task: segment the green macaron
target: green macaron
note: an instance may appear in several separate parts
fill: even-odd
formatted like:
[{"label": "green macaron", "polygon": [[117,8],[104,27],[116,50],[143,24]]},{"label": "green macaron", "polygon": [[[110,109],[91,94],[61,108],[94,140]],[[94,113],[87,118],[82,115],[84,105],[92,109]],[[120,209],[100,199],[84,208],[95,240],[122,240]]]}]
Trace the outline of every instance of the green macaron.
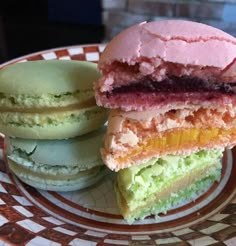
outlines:
[{"label": "green macaron", "polygon": [[57,60],[43,60],[41,61],[31,61],[18,63],[6,66],[0,69],[0,131],[6,135],[22,138],[37,139],[62,139],[69,138],[85,134],[98,128],[106,121],[107,114],[106,110],[97,106],[95,102],[93,88],[93,82],[99,78],[100,74],[97,69],[97,65],[91,62],[81,61]]},{"label": "green macaron", "polygon": [[31,186],[39,189],[57,191],[73,191],[88,187],[94,184],[103,178],[109,171],[103,163],[100,156],[100,149],[103,144],[103,137],[107,128],[103,127],[98,130],[92,132],[78,137],[65,140],[35,140],[6,137],[6,157],[9,168],[17,177],[27,184]]}]

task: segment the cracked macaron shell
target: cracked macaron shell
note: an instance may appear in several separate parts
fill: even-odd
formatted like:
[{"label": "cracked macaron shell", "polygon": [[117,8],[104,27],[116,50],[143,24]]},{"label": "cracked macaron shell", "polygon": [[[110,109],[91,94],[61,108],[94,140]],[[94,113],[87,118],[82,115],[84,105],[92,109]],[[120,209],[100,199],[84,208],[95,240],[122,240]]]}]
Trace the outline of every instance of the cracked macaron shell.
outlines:
[{"label": "cracked macaron shell", "polygon": [[[97,130],[79,137],[69,139],[61,140],[41,140],[29,139],[15,138],[7,137],[6,142],[6,150],[8,158],[9,158],[17,162],[20,157],[19,153],[23,153],[27,160],[38,165],[44,165],[60,167],[66,166],[77,167],[81,170],[85,170],[99,165],[103,165],[100,154],[100,149],[103,145],[103,137],[107,128],[105,126]],[[93,146],[93,148],[89,147]]]},{"label": "cracked macaron shell", "polygon": [[[166,62],[171,62],[186,65],[211,66],[224,69],[234,61],[236,57],[236,39],[232,36],[216,28],[200,23],[190,21],[178,20],[169,20],[165,21],[145,22],[133,26],[125,30],[116,36],[107,46],[103,53],[99,62],[99,68],[104,71],[112,62],[117,61],[131,65],[133,65],[143,58],[153,58],[157,57]],[[209,55],[209,52],[214,55]]]}]

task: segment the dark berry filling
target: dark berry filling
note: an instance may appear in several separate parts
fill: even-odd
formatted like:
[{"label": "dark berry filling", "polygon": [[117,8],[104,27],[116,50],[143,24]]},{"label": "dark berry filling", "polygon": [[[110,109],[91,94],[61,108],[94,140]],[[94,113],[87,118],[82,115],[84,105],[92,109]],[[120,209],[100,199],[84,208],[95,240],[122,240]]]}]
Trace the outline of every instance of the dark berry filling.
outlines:
[{"label": "dark berry filling", "polygon": [[215,83],[206,81],[196,77],[190,77],[186,76],[180,77],[176,77],[172,76],[167,78],[160,82],[154,81],[147,79],[133,83],[123,86],[115,88],[110,92],[107,92],[107,97],[118,94],[133,93],[131,92],[155,93],[159,94],[160,93],[166,94],[173,93],[191,93],[216,92],[224,94],[231,95],[236,94],[236,83]]}]

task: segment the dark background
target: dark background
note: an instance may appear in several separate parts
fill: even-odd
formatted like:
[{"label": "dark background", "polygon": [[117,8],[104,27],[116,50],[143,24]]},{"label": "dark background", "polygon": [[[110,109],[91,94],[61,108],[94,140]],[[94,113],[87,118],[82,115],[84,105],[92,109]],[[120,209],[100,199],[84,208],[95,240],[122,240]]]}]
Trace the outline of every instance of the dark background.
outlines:
[{"label": "dark background", "polygon": [[101,19],[101,7],[100,0],[16,0],[0,0],[0,63],[24,55],[34,52],[46,49],[71,45],[84,44],[99,43],[103,40],[104,34],[104,28]]}]

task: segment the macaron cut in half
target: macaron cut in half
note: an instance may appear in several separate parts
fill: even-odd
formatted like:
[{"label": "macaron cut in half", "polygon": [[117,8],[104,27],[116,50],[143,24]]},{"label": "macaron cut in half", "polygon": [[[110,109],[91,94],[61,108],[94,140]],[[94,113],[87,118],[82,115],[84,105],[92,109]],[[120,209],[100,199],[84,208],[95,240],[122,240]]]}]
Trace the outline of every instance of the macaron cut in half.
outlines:
[{"label": "macaron cut in half", "polygon": [[100,74],[97,69],[97,65],[93,63],[84,61],[48,60],[49,61],[30,61],[9,65],[0,69],[0,132],[4,133],[5,135],[28,139],[61,139],[73,137],[85,134],[100,127],[106,121],[107,111],[100,107],[96,106],[93,89],[93,82],[99,78]]},{"label": "macaron cut in half", "polygon": [[[222,105],[224,95],[230,104],[235,102],[234,98],[229,97],[234,91],[236,71],[236,38],[216,28],[200,23],[190,21],[176,20],[166,20],[164,21],[144,22],[133,26],[123,31],[113,38],[106,47],[100,58],[98,65],[103,75],[96,84],[95,89],[97,104],[109,108],[117,108],[127,111],[140,111],[153,109],[168,110],[185,107],[186,103],[189,107],[196,108],[201,102],[206,108],[209,104]],[[209,97],[209,92],[214,92],[214,97]]]},{"label": "macaron cut in half", "polygon": [[9,168],[17,177],[25,183],[31,186],[39,189],[63,192],[68,191],[72,191],[82,189],[90,186],[96,183],[106,175],[109,169],[104,165],[100,155],[100,149],[103,144],[103,139],[105,130],[105,126],[97,130],[79,137],[63,140],[35,140],[6,137],[6,156]]},{"label": "macaron cut in half", "polygon": [[106,47],[99,61],[99,67],[102,72],[102,76],[95,85],[95,96],[98,105],[111,108],[102,156],[105,164],[112,170],[117,172],[115,189],[117,196],[117,201],[122,215],[130,223],[150,215],[158,216],[184,201],[189,201],[206,190],[213,183],[220,180],[222,164],[221,160],[225,148],[233,148],[236,144],[236,38],[220,30],[207,25],[195,22],[179,20],[166,20],[139,24],[131,27],[118,34]]}]

